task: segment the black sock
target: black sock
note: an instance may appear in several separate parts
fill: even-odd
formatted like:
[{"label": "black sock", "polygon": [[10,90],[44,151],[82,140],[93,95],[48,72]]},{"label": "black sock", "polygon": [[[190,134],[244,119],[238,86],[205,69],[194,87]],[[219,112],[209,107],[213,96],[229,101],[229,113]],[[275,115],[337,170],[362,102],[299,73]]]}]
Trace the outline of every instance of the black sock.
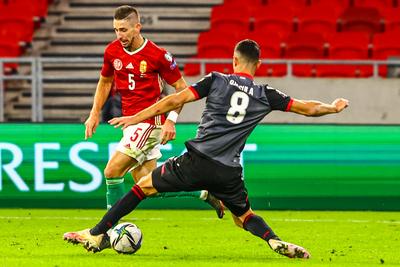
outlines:
[{"label": "black sock", "polygon": [[279,238],[266,223],[261,217],[254,214],[249,214],[245,219],[243,223],[243,228],[248,231],[257,236],[267,241],[270,239],[278,239],[279,241]]},{"label": "black sock", "polygon": [[132,189],[115,204],[111,208],[104,216],[100,222],[94,227],[90,231],[90,235],[95,235],[104,234],[124,216],[128,214],[136,208],[137,206],[146,196],[138,185],[135,185]]}]

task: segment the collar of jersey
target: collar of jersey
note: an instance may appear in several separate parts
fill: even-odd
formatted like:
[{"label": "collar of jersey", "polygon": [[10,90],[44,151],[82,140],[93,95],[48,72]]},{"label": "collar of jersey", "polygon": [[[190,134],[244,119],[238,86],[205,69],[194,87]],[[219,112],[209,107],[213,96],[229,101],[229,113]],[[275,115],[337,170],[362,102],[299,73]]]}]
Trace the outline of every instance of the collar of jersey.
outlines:
[{"label": "collar of jersey", "polygon": [[252,80],[255,78],[251,75],[246,73],[237,72],[233,74],[241,76],[243,76]]},{"label": "collar of jersey", "polygon": [[144,38],[144,42],[143,43],[140,47],[133,51],[129,51],[124,48],[123,49],[127,54],[132,55],[137,53],[141,51],[146,45],[148,41],[146,38]]}]

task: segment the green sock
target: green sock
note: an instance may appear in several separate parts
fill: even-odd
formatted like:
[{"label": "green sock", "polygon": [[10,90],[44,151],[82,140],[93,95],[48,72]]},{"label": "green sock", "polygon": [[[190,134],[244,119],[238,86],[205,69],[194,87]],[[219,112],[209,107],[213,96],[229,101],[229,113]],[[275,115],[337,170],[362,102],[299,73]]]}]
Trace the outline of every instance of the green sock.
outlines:
[{"label": "green sock", "polygon": [[106,178],[106,183],[107,191],[106,195],[107,205],[107,209],[110,209],[125,193],[124,183],[124,179],[123,177],[121,178]]},{"label": "green sock", "polygon": [[194,191],[190,192],[172,192],[158,193],[153,197],[158,198],[199,198],[205,200],[205,198],[208,196],[203,197],[202,194],[204,194],[203,191]]}]

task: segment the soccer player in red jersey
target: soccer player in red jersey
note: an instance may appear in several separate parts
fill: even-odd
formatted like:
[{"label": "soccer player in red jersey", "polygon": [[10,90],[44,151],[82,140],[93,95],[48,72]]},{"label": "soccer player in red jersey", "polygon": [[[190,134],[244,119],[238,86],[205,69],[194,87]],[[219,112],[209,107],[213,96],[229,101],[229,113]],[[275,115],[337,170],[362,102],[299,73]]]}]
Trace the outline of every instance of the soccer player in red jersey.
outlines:
[{"label": "soccer player in red jersey", "polygon": [[[139,12],[134,8],[126,5],[118,7],[115,11],[113,24],[117,39],[110,43],[105,49],[104,60],[92,107],[89,118],[85,121],[85,139],[90,138],[94,133],[99,123],[100,113],[114,82],[116,89],[121,94],[122,116],[131,116],[150,106],[158,101],[162,90],[160,84],[162,79],[179,91],[187,86],[172,55],[164,49],[159,47],[151,41],[141,35],[141,28]],[[163,115],[159,115],[125,129],[121,140],[116,151],[108,162],[104,172],[107,188],[107,207],[109,208],[125,194],[123,176],[130,170],[135,182],[156,168],[156,162],[161,156],[159,144],[163,144],[175,138],[175,125],[180,109],[169,113],[168,118]],[[206,191],[198,191],[193,193],[185,192],[167,195],[172,196],[197,197],[204,200],[212,206],[217,212],[218,217],[223,218],[223,207],[218,200]]]}]

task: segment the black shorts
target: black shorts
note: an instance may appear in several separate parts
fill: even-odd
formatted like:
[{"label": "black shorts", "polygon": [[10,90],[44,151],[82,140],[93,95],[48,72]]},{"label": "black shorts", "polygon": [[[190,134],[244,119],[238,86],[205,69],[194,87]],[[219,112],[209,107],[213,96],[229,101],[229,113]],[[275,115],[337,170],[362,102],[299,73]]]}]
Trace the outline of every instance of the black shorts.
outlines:
[{"label": "black shorts", "polygon": [[179,157],[170,158],[167,162],[155,169],[152,173],[152,182],[155,189],[159,192],[171,192],[188,191],[207,190],[217,198],[221,200],[228,209],[236,216],[240,216],[247,212],[250,207],[247,191],[244,184],[242,176],[242,168],[231,167],[220,164],[205,157],[193,151],[189,151]]}]

